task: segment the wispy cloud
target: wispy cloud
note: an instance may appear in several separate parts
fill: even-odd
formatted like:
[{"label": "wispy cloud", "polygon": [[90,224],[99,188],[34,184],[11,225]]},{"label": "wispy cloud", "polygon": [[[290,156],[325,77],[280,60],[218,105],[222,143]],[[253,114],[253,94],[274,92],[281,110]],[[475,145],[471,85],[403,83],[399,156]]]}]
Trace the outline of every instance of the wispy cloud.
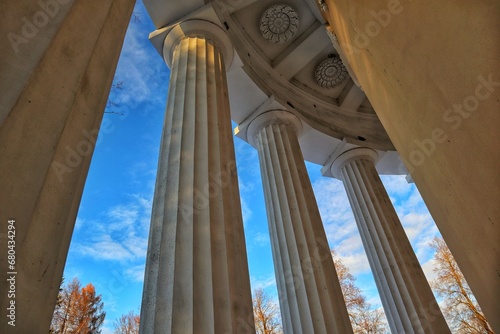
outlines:
[{"label": "wispy cloud", "polygon": [[251,286],[252,290],[261,289],[259,288],[265,289],[273,287],[276,287],[276,280],[274,275],[275,274],[267,276],[251,277]]},{"label": "wispy cloud", "polygon": [[436,236],[440,235],[436,226],[415,185],[407,183],[404,176],[390,176],[392,177],[383,176],[382,180],[387,189],[392,191],[391,185],[397,184],[397,188],[400,194],[405,194],[397,197],[395,208],[412,246],[422,266],[426,264],[428,268],[433,263],[428,261],[434,256],[434,250],[429,246],[429,242]]},{"label": "wispy cloud", "polygon": [[262,246],[270,244],[270,237],[268,233],[257,232],[253,237],[253,245],[260,246]]},{"label": "wispy cloud", "polygon": [[144,281],[144,277],[145,265],[144,263],[130,267],[125,270],[125,275],[130,279],[133,281],[138,282],[142,282]]},{"label": "wispy cloud", "polygon": [[253,213],[249,206],[245,197],[242,196],[240,197],[241,203],[242,217],[244,225],[246,225],[251,218],[253,214]]},{"label": "wispy cloud", "polygon": [[93,243],[81,244],[76,247],[78,251],[82,254],[90,256],[97,259],[104,260],[125,260],[132,259],[135,257],[133,253],[127,249],[127,247],[121,243],[112,239],[111,235],[102,235],[95,239],[91,242]]},{"label": "wispy cloud", "polygon": [[82,255],[91,257],[98,260],[119,261],[127,261],[145,258],[147,247],[147,237],[151,207],[151,201],[143,197],[134,195],[129,203],[125,205],[118,205],[111,208],[105,213],[102,220],[90,222],[86,222],[83,228],[88,229],[82,233],[87,237],[79,239],[74,246],[76,252]]},{"label": "wispy cloud", "polygon": [[422,264],[422,268],[427,279],[429,281],[435,280],[437,277],[437,273],[433,271],[436,266],[436,260],[435,262],[434,258],[432,258],[426,262]]}]

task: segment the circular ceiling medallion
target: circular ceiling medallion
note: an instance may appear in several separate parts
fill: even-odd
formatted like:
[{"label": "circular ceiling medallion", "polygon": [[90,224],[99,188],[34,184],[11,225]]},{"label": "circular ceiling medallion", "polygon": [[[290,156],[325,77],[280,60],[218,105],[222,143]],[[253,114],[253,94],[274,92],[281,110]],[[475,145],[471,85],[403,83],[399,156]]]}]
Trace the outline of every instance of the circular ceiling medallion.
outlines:
[{"label": "circular ceiling medallion", "polygon": [[347,71],[341,60],[338,56],[333,56],[321,62],[317,67],[315,73],[315,77],[317,82],[321,87],[326,88],[330,88],[335,87],[342,83],[348,76]]},{"label": "circular ceiling medallion", "polygon": [[263,14],[260,21],[260,30],[264,38],[274,43],[283,43],[291,39],[297,31],[299,26],[299,17],[295,10],[290,6],[283,4],[280,4],[269,7]]}]

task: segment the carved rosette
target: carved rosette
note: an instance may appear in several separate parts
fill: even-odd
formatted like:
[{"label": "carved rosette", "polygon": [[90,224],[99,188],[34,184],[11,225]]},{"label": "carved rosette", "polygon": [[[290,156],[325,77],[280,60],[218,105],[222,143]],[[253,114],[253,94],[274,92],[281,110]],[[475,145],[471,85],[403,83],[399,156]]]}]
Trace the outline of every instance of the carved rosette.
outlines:
[{"label": "carved rosette", "polygon": [[291,39],[297,31],[299,27],[299,18],[297,12],[290,6],[283,4],[280,4],[269,7],[263,14],[260,21],[260,30],[263,37],[273,43],[283,43]]},{"label": "carved rosette", "polygon": [[333,56],[321,62],[317,67],[315,73],[315,78],[317,82],[321,87],[326,88],[330,88],[335,87],[342,83],[348,76],[348,73],[340,58],[337,56]]}]

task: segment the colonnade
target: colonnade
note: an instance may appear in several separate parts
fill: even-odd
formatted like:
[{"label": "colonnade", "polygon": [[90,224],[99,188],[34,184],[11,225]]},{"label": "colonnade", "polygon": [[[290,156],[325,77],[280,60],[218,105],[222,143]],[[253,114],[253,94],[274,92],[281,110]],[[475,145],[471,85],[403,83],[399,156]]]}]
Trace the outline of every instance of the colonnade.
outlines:
[{"label": "colonnade", "polygon": [[[206,21],[190,20],[179,24],[168,32],[164,45],[164,58],[172,70],[153,206],[141,316],[141,333],[254,333],[251,293],[239,196],[225,69],[232,60],[232,45],[220,26]],[[0,106],[0,189],[0,202],[11,211],[1,213],[2,222],[14,217],[21,223],[18,234],[19,312],[30,315],[15,329],[28,333],[45,331],[49,325],[90,160],[129,18],[135,1],[108,1],[102,2],[74,0],[70,9],[63,9],[65,1],[59,1],[57,25],[37,42],[36,52],[23,56],[20,44],[1,55],[2,63],[12,64],[11,69],[33,64],[5,96]],[[284,109],[271,109],[255,117],[248,127],[248,140],[259,152],[273,256],[285,331],[292,333],[351,333],[352,329],[299,143],[303,123],[296,115]],[[392,332],[397,333],[445,333],[449,330],[375,168],[378,152],[361,147],[338,154],[331,166],[332,174],[344,184]],[[11,70],[0,83],[4,89],[19,70]],[[83,31],[79,24],[83,16],[94,23]],[[2,308],[6,310],[9,301],[2,295]],[[10,18],[21,16],[13,9]],[[6,325],[2,322],[0,331],[7,332]],[[69,66],[74,71],[60,71]]]},{"label": "colonnade", "polygon": [[[206,21],[191,20],[179,24],[166,35],[163,52],[166,61],[171,67],[171,79],[154,201],[141,316],[141,333],[172,332],[236,333],[253,330],[252,306],[231,133],[227,84],[224,73],[224,65],[230,62],[231,46],[222,29]],[[286,333],[353,333],[350,321],[298,140],[303,124],[298,117],[285,109],[264,111],[251,121],[247,130],[247,139],[258,150],[283,324]],[[357,148],[339,155],[331,166],[333,174],[344,183],[381,296],[393,333],[445,333],[449,330],[393,207],[375,169],[377,153],[369,148]],[[225,174],[228,179],[224,184],[214,184],[210,176]]]}]

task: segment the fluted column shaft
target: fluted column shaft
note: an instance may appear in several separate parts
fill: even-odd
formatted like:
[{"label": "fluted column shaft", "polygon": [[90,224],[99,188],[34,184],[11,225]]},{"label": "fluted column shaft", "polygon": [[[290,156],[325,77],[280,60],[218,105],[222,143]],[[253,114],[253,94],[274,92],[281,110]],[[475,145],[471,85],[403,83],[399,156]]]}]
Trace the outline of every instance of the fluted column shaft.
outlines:
[{"label": "fluted column shaft", "polygon": [[322,223],[297,137],[297,131],[295,126],[277,116],[256,130],[255,144],[258,150],[264,189],[274,263],[275,267],[283,324],[286,333],[352,333],[352,329]]},{"label": "fluted column shaft", "polygon": [[[50,326],[83,189],[130,17],[136,0],[99,0],[43,1],[19,0],[0,2],[0,30],[3,37],[0,42],[0,172],[0,267],[2,271],[0,283],[0,308],[2,312],[0,323],[0,333],[47,333]],[[15,220],[10,230],[8,239],[8,220]],[[7,257],[7,245],[15,259]]]},{"label": "fluted column shaft", "polygon": [[347,193],[379,292],[392,333],[451,333],[446,323],[415,254],[376,170],[374,163],[377,154],[371,150],[362,148],[348,151],[335,160],[332,168],[335,176],[343,180]]},{"label": "fluted column shaft", "polygon": [[172,58],[171,75],[165,122],[163,132],[151,223],[141,315],[141,333],[254,333],[252,305],[232,135],[224,59],[216,42],[198,32],[195,36],[187,36],[176,43]]}]

